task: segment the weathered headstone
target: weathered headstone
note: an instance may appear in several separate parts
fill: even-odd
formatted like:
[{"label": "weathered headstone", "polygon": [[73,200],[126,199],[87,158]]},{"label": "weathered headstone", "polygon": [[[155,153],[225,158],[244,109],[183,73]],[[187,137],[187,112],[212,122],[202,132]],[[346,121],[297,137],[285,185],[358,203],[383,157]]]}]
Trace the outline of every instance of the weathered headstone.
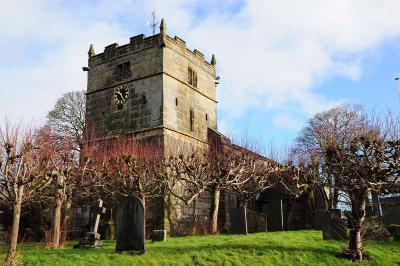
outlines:
[{"label": "weathered headstone", "polygon": [[159,241],[166,241],[166,239],[167,235],[166,230],[154,230],[152,234],[152,242]]},{"label": "weathered headstone", "polygon": [[379,200],[381,204],[382,209],[383,223],[387,226],[393,224],[400,224],[400,196],[394,196],[392,197],[388,197],[380,198]]},{"label": "weathered headstone", "polygon": [[285,227],[284,217],[283,208],[283,202],[280,198],[279,200],[273,200],[269,202],[268,201],[267,210],[267,216],[268,220],[267,227],[268,231],[283,231]]},{"label": "weathered headstone", "polygon": [[115,224],[113,220],[113,219],[110,218],[106,225],[107,226],[106,231],[106,239],[109,240],[114,240],[115,238]]},{"label": "weathered headstone", "polygon": [[267,214],[258,210],[246,209],[247,233],[251,233],[262,232],[267,232]]},{"label": "weathered headstone", "polygon": [[84,236],[77,245],[74,246],[74,248],[97,248],[102,246],[102,242],[100,239],[100,235],[98,232],[97,233],[100,220],[101,214],[104,214],[106,210],[103,206],[103,202],[100,198],[97,202],[98,202],[96,211],[95,222],[91,228],[91,232],[86,232]]},{"label": "weathered headstone", "polygon": [[326,240],[342,240],[347,239],[346,226],[345,222],[344,221],[341,217],[341,210],[339,209],[331,209],[333,210],[327,212],[324,221],[322,228],[323,235],[323,239]]},{"label": "weathered headstone", "polygon": [[233,234],[248,234],[247,227],[246,207],[238,207],[236,208],[230,208],[230,233]]},{"label": "weathered headstone", "polygon": [[117,208],[116,225],[116,252],[129,251],[135,251],[141,253],[145,253],[145,217],[144,206],[141,199],[136,196],[132,195],[119,198],[119,204]]}]

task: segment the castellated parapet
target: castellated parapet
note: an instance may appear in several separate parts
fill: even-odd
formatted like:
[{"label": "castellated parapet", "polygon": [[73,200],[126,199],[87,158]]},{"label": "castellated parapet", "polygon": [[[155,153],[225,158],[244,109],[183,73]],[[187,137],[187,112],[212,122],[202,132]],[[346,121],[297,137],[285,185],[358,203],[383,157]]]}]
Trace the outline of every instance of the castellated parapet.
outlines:
[{"label": "castellated parapet", "polygon": [[[184,40],[176,36],[173,38],[167,35],[165,21],[162,22],[160,33],[149,37],[138,35],[130,38],[130,43],[120,46],[116,43],[106,46],[102,53],[96,54],[92,44],[89,50],[87,98],[87,124],[95,128],[99,137],[108,137],[123,134],[132,134],[140,138],[155,137],[161,139],[164,143],[169,139],[195,143],[207,144],[207,128],[217,130],[217,108],[215,80],[216,76],[215,57],[213,63],[206,62],[203,54],[196,49],[192,50],[188,49]],[[118,102],[117,95],[122,86],[127,90],[127,99]]]}]

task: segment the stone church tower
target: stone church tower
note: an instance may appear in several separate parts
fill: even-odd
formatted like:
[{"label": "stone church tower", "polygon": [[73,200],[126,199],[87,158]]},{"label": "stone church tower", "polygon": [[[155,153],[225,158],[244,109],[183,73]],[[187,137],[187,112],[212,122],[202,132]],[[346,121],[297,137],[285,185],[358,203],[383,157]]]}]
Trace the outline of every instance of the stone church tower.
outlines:
[{"label": "stone church tower", "polygon": [[[104,52],[96,54],[91,44],[89,51],[88,67],[83,68],[88,74],[86,101],[86,122],[88,127],[94,128],[99,139],[120,136],[134,136],[139,139],[145,140],[158,141],[163,144],[164,152],[168,152],[169,149],[190,144],[204,149],[208,148],[208,133],[217,131],[216,68],[216,61],[213,55],[210,63],[206,61],[203,54],[197,50],[192,51],[187,48],[185,41],[176,36],[172,38],[166,34],[167,29],[164,19],[160,25],[160,33],[149,37],[142,35],[131,37],[129,43],[121,46],[115,43],[105,47]],[[166,199],[160,204],[155,204],[160,208],[147,210],[146,217],[152,217],[157,228],[163,227],[169,231],[174,231],[172,223],[179,221],[183,224],[190,221],[190,214],[208,219],[209,213],[210,195],[203,195],[190,206],[185,206],[172,198]]]},{"label": "stone church tower", "polygon": [[216,70],[216,61],[214,55],[210,63],[206,61],[203,54],[197,50],[192,51],[187,48],[185,41],[176,36],[172,38],[166,34],[167,29],[164,19],[160,25],[160,33],[149,37],[141,35],[130,38],[130,43],[120,46],[115,43],[105,47],[104,52],[96,55],[93,46],[90,45],[88,65],[87,99],[87,108],[86,121],[88,125],[96,130],[97,137],[102,138],[121,135],[133,135],[140,139],[158,138],[168,150],[168,143],[182,141],[204,146],[207,142],[207,136],[208,128],[217,131]]}]

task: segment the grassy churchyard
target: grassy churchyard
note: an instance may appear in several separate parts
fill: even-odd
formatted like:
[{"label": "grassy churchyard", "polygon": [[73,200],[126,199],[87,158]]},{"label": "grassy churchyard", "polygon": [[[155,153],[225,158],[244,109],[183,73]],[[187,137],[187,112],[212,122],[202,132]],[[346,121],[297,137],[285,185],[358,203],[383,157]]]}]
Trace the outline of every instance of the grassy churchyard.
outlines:
[{"label": "grassy churchyard", "polygon": [[[127,265],[275,265],[355,265],[349,260],[336,257],[342,247],[346,246],[348,242],[322,240],[322,235],[320,231],[289,231],[251,234],[246,236],[232,235],[199,236],[177,237],[170,238],[165,242],[147,242],[147,255],[116,254],[114,250],[115,246],[115,241],[105,241],[103,247],[99,249],[73,249],[72,245],[76,242],[69,242],[66,248],[55,250],[47,250],[43,243],[23,244],[19,246],[19,261],[24,265],[55,265],[59,266],[68,265],[116,265],[120,266]],[[400,242],[391,240],[387,242],[366,242],[365,260],[360,265],[400,265]],[[7,247],[1,246],[0,250],[3,257]]]}]

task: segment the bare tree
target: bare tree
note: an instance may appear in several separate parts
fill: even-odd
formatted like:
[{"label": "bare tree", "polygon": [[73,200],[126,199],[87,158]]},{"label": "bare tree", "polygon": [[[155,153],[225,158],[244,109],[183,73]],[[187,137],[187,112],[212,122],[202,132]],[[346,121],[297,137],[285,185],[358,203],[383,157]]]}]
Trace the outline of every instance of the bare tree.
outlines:
[{"label": "bare tree", "polygon": [[47,116],[49,124],[52,130],[62,137],[72,138],[74,140],[75,148],[76,150],[80,150],[80,146],[82,141],[82,136],[84,132],[85,124],[85,108],[86,104],[85,91],[81,90],[82,91],[74,91],[66,93],[61,97],[57,101],[54,107],[54,109],[49,112]]},{"label": "bare tree", "polygon": [[246,207],[249,200],[265,190],[266,189],[276,184],[278,180],[278,171],[279,167],[277,163],[273,161],[247,150],[241,149],[241,151],[239,152],[248,153],[243,163],[245,171],[240,176],[238,180],[232,184],[231,189],[235,193],[237,197],[239,205]]},{"label": "bare tree", "polygon": [[110,195],[115,196],[121,195],[125,196],[134,195],[138,196],[144,202],[147,197],[156,197],[161,195],[163,191],[163,183],[159,182],[157,174],[160,169],[162,158],[162,149],[158,144],[141,142],[132,137],[126,137],[128,138],[111,141],[107,153],[108,160],[106,162],[104,170],[108,171],[103,175],[104,191]]},{"label": "bare tree", "polygon": [[374,115],[368,116],[359,106],[354,107],[344,107],[332,110],[319,116],[322,119],[318,123],[303,130],[297,142],[298,159],[304,166],[299,168],[305,173],[309,170],[308,174],[298,175],[298,176],[309,177],[304,179],[297,178],[297,184],[308,186],[310,182],[321,186],[334,188],[344,198],[348,198],[351,211],[347,213],[347,220],[350,231],[349,245],[344,253],[356,261],[361,261],[363,251],[361,229],[365,219],[365,209],[369,195],[376,193],[381,194],[398,192],[400,187],[399,183],[400,175],[400,119],[389,114],[383,117]]},{"label": "bare tree", "polygon": [[25,198],[36,191],[39,186],[38,184],[44,179],[45,173],[38,162],[42,160],[37,152],[34,136],[32,130],[22,128],[22,126],[11,126],[7,121],[5,128],[0,130],[0,198],[12,206],[13,212],[13,221],[10,236],[10,242],[5,264],[7,265],[12,264],[16,254],[17,245],[21,212],[21,206]]},{"label": "bare tree", "polygon": [[[298,162],[294,162],[303,170],[305,170],[304,166],[312,164],[315,167],[321,167],[324,163],[324,155],[323,157],[324,149],[329,142],[333,140],[340,146],[348,145],[349,141],[349,136],[359,122],[362,110],[361,106],[356,105],[352,106],[348,105],[343,105],[315,115],[302,130],[296,140],[296,144],[293,151]],[[335,185],[335,176],[331,173],[326,173],[320,172],[319,178],[323,179],[324,183],[329,183],[329,187],[332,187],[331,206],[333,208],[337,208],[339,197],[339,191]],[[305,171],[309,172],[310,168]]]},{"label": "bare tree", "polygon": [[172,195],[181,200],[188,206],[194,200],[203,192],[207,190],[213,182],[213,178],[210,174],[209,168],[210,166],[208,161],[207,154],[202,153],[200,150],[194,148],[189,151],[183,151],[172,154],[164,160],[164,164],[166,171],[164,172],[166,185]]},{"label": "bare tree", "polygon": [[[47,164],[40,166],[47,172],[48,182],[42,188],[50,185],[52,188],[52,197],[54,209],[53,213],[52,226],[51,248],[58,248],[60,245],[60,238],[63,228],[65,231],[66,222],[68,215],[69,208],[71,205],[72,195],[71,194],[73,189],[77,184],[74,179],[79,177],[76,176],[78,165],[78,161],[77,154],[74,150],[74,141],[68,137],[62,137],[55,132],[52,132],[48,126],[45,126],[36,133],[36,142],[41,148],[39,152],[42,159]],[[64,208],[64,222],[62,222],[62,211]],[[74,189],[76,193],[78,190]]]},{"label": "bare tree", "polygon": [[361,228],[365,219],[365,209],[369,194],[372,192],[383,193],[394,193],[400,191],[400,119],[389,114],[382,119],[375,117],[369,117],[363,113],[361,123],[351,132],[350,141],[347,145],[343,145],[334,140],[328,143],[324,150],[325,163],[324,172],[335,174],[335,184],[339,189],[347,194],[350,200],[351,210],[347,218],[350,231],[349,248],[345,251],[356,261],[361,261],[363,257],[363,248],[362,243]]},{"label": "bare tree", "polygon": [[153,198],[160,198],[164,196],[166,191],[163,180],[158,179],[163,175],[163,155],[162,148],[157,142],[143,142],[138,140],[133,137],[127,137],[118,139],[96,140],[92,141],[89,145],[84,145],[83,154],[83,163],[81,167],[85,168],[84,174],[89,180],[85,182],[93,183],[93,189],[95,194],[104,196],[118,203],[121,197],[136,196],[140,198],[145,207],[148,199]]},{"label": "bare tree", "polygon": [[241,147],[231,143],[230,139],[225,139],[211,138],[208,158],[210,166],[209,171],[213,181],[209,187],[212,197],[212,205],[210,217],[210,231],[215,234],[218,230],[218,215],[220,200],[220,194],[222,190],[236,190],[239,194],[239,199],[242,198],[242,203],[246,202],[248,198],[257,193],[258,193],[271,184],[272,179],[269,173],[273,171],[272,162],[249,150],[256,145],[247,136],[242,142],[245,147]]}]

